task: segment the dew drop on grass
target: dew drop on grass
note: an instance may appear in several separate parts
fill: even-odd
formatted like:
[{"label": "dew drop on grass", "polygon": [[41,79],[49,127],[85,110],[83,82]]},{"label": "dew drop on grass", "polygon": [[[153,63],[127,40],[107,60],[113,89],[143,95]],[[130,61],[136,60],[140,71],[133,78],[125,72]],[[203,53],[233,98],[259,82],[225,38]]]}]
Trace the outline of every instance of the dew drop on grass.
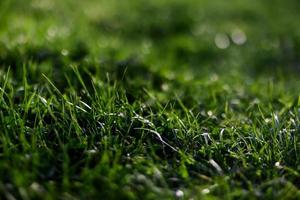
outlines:
[{"label": "dew drop on grass", "polygon": [[169,89],[169,85],[167,83],[163,83],[161,86],[161,89],[164,91],[168,91]]},{"label": "dew drop on grass", "polygon": [[231,38],[234,43],[238,45],[241,45],[245,44],[247,40],[247,36],[246,35],[243,31],[239,29],[234,29],[236,30],[233,30],[231,34]]},{"label": "dew drop on grass", "polygon": [[213,113],[210,109],[207,113],[209,117],[213,116]]},{"label": "dew drop on grass", "polygon": [[202,194],[206,194],[210,193],[210,190],[207,188],[206,188],[202,190]]},{"label": "dew drop on grass", "polygon": [[30,185],[30,189],[35,192],[38,193],[43,193],[45,191],[44,188],[38,183],[34,182]]},{"label": "dew drop on grass", "polygon": [[175,193],[176,197],[180,198],[184,196],[184,192],[181,190],[177,190]]},{"label": "dew drop on grass", "polygon": [[39,97],[40,99],[43,104],[47,105],[47,101],[44,97],[40,96]]},{"label": "dew drop on grass", "polygon": [[96,154],[98,151],[95,149],[90,149],[92,150],[87,150],[86,153],[89,154]]},{"label": "dew drop on grass", "polygon": [[270,123],[272,120],[270,118],[266,118],[263,120],[267,123]]},{"label": "dew drop on grass", "polygon": [[66,49],[62,49],[61,54],[64,56],[68,56],[69,55],[69,51]]},{"label": "dew drop on grass", "polygon": [[119,112],[117,116],[123,118],[125,117],[125,114],[122,112],[120,112],[120,114]]},{"label": "dew drop on grass", "polygon": [[276,162],[275,165],[276,168],[281,169],[284,167],[279,163],[281,162]]},{"label": "dew drop on grass", "polygon": [[227,35],[223,33],[218,33],[215,37],[215,44],[218,48],[223,49],[225,49],[229,47],[230,45],[230,41]]},{"label": "dew drop on grass", "polygon": [[274,113],[273,115],[274,121],[275,126],[278,127],[279,127],[280,123],[278,115]]}]

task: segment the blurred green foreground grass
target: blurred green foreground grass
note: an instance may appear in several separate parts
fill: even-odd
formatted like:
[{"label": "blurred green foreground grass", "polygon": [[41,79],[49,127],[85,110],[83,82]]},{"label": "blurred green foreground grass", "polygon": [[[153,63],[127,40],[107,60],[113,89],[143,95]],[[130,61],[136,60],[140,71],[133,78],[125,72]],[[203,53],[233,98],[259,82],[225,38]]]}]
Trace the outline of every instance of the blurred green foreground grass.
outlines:
[{"label": "blurred green foreground grass", "polygon": [[300,78],[300,3],[295,0],[280,1],[238,0],[225,1],[197,0],[129,0],[125,1],[109,0],[65,1],[53,0],[0,0],[0,199],[300,199],[300,159]]}]

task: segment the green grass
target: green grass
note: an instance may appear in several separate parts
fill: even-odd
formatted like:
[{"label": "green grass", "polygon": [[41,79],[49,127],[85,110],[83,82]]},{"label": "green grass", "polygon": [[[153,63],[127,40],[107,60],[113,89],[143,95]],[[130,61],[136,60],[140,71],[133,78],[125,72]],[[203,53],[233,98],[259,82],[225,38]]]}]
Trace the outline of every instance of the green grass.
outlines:
[{"label": "green grass", "polygon": [[300,199],[300,78],[300,50],[299,3],[295,0],[269,2],[256,0],[252,1],[234,0],[229,2],[205,0],[172,0],[86,1],[32,0],[28,1],[2,0],[0,4],[0,199],[213,199]]}]

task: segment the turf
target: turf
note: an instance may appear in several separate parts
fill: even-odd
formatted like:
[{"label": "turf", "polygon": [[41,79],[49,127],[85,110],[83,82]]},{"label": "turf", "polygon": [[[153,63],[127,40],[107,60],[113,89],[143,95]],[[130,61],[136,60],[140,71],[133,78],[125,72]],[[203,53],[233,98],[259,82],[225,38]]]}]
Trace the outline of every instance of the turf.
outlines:
[{"label": "turf", "polygon": [[240,0],[224,1],[198,0],[167,0],[89,1],[30,0],[26,1],[2,0],[0,4],[0,199],[205,199],[300,199],[300,87],[300,51],[299,2],[295,0],[279,1]]}]

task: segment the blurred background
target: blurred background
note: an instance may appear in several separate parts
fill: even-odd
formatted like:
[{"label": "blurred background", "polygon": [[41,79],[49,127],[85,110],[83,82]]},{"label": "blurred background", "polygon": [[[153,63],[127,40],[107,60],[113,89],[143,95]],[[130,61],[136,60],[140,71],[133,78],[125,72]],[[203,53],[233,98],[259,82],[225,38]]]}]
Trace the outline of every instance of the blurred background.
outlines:
[{"label": "blurred background", "polygon": [[68,70],[68,65],[74,63],[101,77],[106,72],[111,72],[117,78],[123,75],[126,67],[128,76],[134,77],[149,72],[158,74],[168,79],[174,79],[191,80],[209,74],[239,73],[248,76],[291,76],[300,72],[300,25],[300,3],[296,0],[281,1],[277,0],[232,0],[228,1],[194,0],[129,0],[125,1],[111,0],[107,1],[103,0],[72,1],[68,0],[30,0],[26,1],[12,0],[0,0],[0,64],[2,71],[9,66],[16,71],[16,77],[22,73],[17,71],[26,63],[31,63],[29,69],[31,80],[38,81],[41,73],[53,76],[58,80],[62,73]]}]

